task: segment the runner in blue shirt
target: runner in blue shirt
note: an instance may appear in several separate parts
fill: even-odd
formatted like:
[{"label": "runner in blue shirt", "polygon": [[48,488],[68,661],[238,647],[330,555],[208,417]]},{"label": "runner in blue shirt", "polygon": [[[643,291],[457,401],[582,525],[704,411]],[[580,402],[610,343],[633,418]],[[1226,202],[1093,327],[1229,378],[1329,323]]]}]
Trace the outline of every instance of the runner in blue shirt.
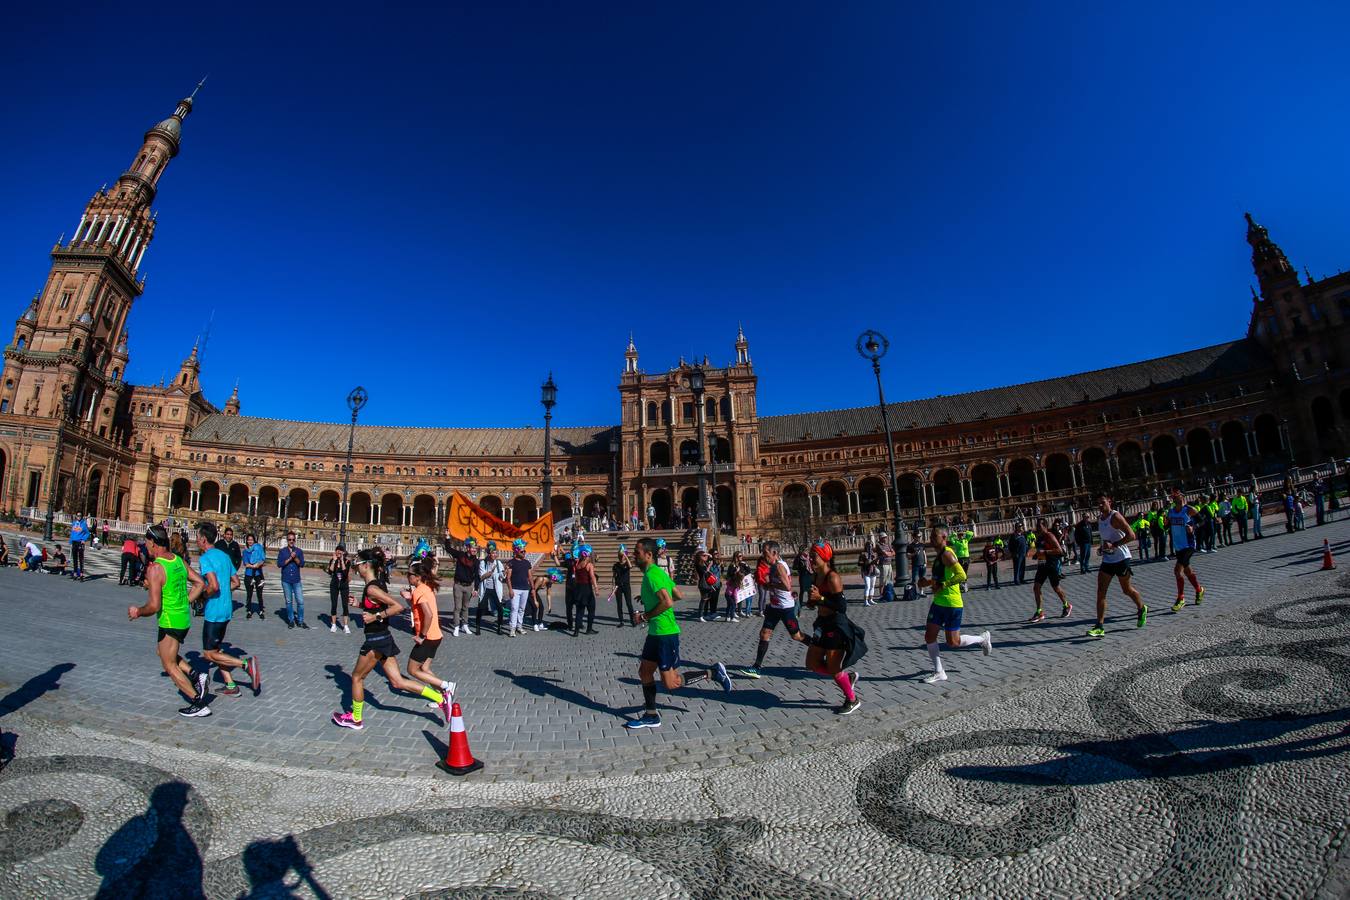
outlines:
[{"label": "runner in blue shirt", "polygon": [[1175,555],[1174,571],[1178,593],[1176,603],[1171,607],[1174,612],[1180,611],[1185,605],[1185,580],[1189,580],[1195,590],[1195,602],[1198,606],[1204,598],[1204,590],[1191,566],[1191,559],[1196,548],[1194,521],[1198,510],[1186,504],[1180,489],[1174,488],[1171,493],[1172,505],[1166,512],[1166,521],[1168,525]]},{"label": "runner in blue shirt", "polygon": [[[197,542],[200,550],[199,571],[206,586],[203,595],[206,599],[202,632],[204,658],[217,666],[225,685],[220,694],[237,697],[241,690],[233,681],[232,670],[243,667],[248,673],[255,697],[260,694],[261,683],[257,658],[247,656],[240,658],[226,654],[221,649],[233,611],[232,590],[239,584],[233,563],[228,554],[214,546],[217,535],[216,526],[210,522],[200,522],[197,526]],[[205,696],[203,681],[209,682],[209,670],[197,676],[200,695]]]}]

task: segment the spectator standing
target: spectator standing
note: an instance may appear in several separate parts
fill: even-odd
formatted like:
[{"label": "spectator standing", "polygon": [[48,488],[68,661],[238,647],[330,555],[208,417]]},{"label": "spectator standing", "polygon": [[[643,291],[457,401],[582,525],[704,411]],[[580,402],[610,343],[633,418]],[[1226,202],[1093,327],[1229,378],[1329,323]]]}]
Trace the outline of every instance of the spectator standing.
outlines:
[{"label": "spectator standing", "polygon": [[232,562],[237,573],[242,562],[242,552],[240,546],[234,537],[232,527],[226,527],[223,531],[220,538],[216,540],[214,546],[226,554]]},{"label": "spectator standing", "polygon": [[336,633],[340,623],[344,633],[350,634],[346,610],[350,602],[350,592],[349,585],[351,562],[346,552],[344,544],[338,544],[326,568],[330,578],[329,590],[330,596],[330,633]]},{"label": "spectator standing", "polygon": [[256,590],[258,604],[258,615],[261,621],[266,617],[263,602],[263,565],[266,559],[266,551],[262,544],[256,541],[254,535],[250,534],[246,536],[247,547],[244,551],[242,561],[244,565],[244,582],[246,594],[246,620],[253,617],[252,599]]},{"label": "spectator standing", "polygon": [[893,591],[894,579],[895,550],[889,534],[883,530],[878,535],[878,547],[880,555],[880,596],[884,598],[886,586],[891,585]]},{"label": "spectator standing", "polygon": [[1080,574],[1086,574],[1091,571],[1090,565],[1092,542],[1092,527],[1087,517],[1083,516],[1074,527],[1073,536],[1077,552]]},{"label": "spectator standing", "polygon": [[136,543],[128,534],[124,539],[121,549],[121,559],[118,585],[132,585],[138,581],[138,556]]},{"label": "spectator standing", "polygon": [[982,559],[986,568],[986,590],[993,589],[1000,589],[998,566],[1000,555],[998,547],[991,541],[985,544],[982,553]]},{"label": "spectator standing", "polygon": [[866,607],[874,605],[874,595],[877,591],[877,582],[880,569],[879,556],[869,539],[860,551],[858,561],[859,570],[863,579],[864,601]]},{"label": "spectator standing", "polygon": [[90,527],[82,511],[74,517],[70,524],[70,537],[72,564],[71,576],[80,581],[84,580],[83,568],[85,555],[86,544],[90,536]]},{"label": "spectator standing", "polygon": [[927,567],[927,552],[923,543],[917,539],[917,530],[916,537],[909,545],[911,579],[910,586],[915,592],[915,598],[922,598],[925,594],[925,589],[919,583],[926,577]]},{"label": "spectator standing", "polygon": [[1025,584],[1025,566],[1029,545],[1023,523],[1019,521],[1015,525],[1013,534],[1009,538],[1007,542],[1012,564],[1012,584],[1017,585]]},{"label": "spectator standing", "polygon": [[305,563],[303,550],[296,545],[296,536],[294,532],[288,532],[286,536],[286,545],[278,552],[277,563],[280,570],[283,594],[287,612],[288,628],[294,628],[297,624],[303,629],[310,628],[304,620],[304,608],[303,587],[301,581],[301,571]]}]

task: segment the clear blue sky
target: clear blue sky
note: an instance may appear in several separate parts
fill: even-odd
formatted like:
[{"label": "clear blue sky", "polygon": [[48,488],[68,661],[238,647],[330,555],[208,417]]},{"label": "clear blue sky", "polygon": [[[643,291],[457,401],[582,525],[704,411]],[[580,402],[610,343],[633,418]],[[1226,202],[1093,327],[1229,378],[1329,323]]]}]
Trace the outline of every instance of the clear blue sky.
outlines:
[{"label": "clear blue sky", "polygon": [[852,350],[860,329],[880,328],[895,344],[884,369],[890,398],[905,399],[1031,380],[1232,340],[1246,333],[1252,278],[1241,213],[1249,208],[1298,265],[1320,276],[1350,266],[1348,4],[1276,4],[1042,5],[1034,4],[764,3],[484,5],[442,11],[268,4],[221,16],[192,3],[139,15],[124,6],[13,8],[0,41],[7,138],[0,147],[7,211],[0,219],[0,283],[8,316],[17,317],[45,277],[51,243],[73,229],[90,194],[129,165],[143,133],[209,71],[178,156],[160,185],[158,234],[143,263],[149,288],[132,313],[131,380],[148,383],[173,372],[215,309],[204,377],[209,398],[222,405],[237,377],[246,414],[293,416],[340,421],[348,388],[361,381],[372,395],[364,421],[383,424],[522,425],[539,421],[538,386],[551,368],[560,386],[556,422],[581,425],[617,422],[617,379],[630,329],[647,372],[663,371],[682,354],[728,362],[738,320],[743,320],[761,381],[760,414],[868,404],[876,399],[869,368]]}]

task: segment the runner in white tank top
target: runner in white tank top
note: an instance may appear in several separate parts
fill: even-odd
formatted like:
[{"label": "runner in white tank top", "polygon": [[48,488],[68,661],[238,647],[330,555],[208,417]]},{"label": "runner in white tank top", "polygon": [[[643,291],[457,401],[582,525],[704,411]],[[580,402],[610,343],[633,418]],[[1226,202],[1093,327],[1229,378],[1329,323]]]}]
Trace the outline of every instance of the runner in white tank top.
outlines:
[{"label": "runner in white tank top", "polygon": [[1119,577],[1122,590],[1134,603],[1137,609],[1137,627],[1144,627],[1147,620],[1147,607],[1132,584],[1131,556],[1128,544],[1137,538],[1127,520],[1120,512],[1113,509],[1110,494],[1102,493],[1098,496],[1099,508],[1098,530],[1101,541],[1102,562],[1098,571],[1097,598],[1097,621],[1095,626],[1088,631],[1088,636],[1100,638],[1105,635],[1106,596],[1112,580]]}]

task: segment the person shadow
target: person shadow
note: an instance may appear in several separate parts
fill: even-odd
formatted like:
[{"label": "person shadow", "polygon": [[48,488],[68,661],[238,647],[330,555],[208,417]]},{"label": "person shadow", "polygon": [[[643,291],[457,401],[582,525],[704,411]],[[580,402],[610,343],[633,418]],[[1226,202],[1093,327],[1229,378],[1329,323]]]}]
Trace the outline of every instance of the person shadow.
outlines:
[{"label": "person shadow", "polygon": [[[160,900],[205,900],[203,888],[203,860],[195,840],[185,827],[183,819],[191,788],[186,782],[173,781],[158,785],[151,794],[147,811],[125,823],[107,839],[96,855],[95,870],[104,879],[96,896],[99,900],[119,900],[130,897]],[[128,866],[128,859],[138,856],[137,860]],[[147,839],[153,835],[153,842],[146,848]]]},{"label": "person shadow", "polygon": [[561,679],[525,674],[518,675],[505,669],[497,669],[494,674],[511,680],[516,686],[536,696],[550,697],[571,705],[617,717],[625,717],[625,710],[615,708],[599,702],[580,692],[561,686]]},{"label": "person shadow", "polygon": [[0,700],[0,716],[16,712],[49,692],[58,690],[60,678],[65,674],[75,668],[75,663],[65,662],[53,666],[44,672],[31,678]]},{"label": "person shadow", "polygon": [[[350,674],[338,664],[328,664],[324,668],[330,678],[342,693],[342,704],[344,708],[350,708],[351,702],[351,687],[352,683]],[[439,716],[408,709],[402,706],[382,704],[374,695],[372,691],[368,689],[365,694],[365,703],[368,707],[381,710],[413,715],[440,722]],[[383,681],[383,675],[376,670],[367,678],[378,676]]]},{"label": "person shadow", "polygon": [[[277,840],[260,840],[250,843],[243,852],[243,865],[252,890],[240,900],[268,898],[297,898],[313,896],[322,900],[331,900],[331,896],[316,879],[311,865],[292,834]],[[294,883],[287,883],[286,876],[293,871],[297,876]],[[300,893],[301,886],[309,888],[307,893]]]}]

